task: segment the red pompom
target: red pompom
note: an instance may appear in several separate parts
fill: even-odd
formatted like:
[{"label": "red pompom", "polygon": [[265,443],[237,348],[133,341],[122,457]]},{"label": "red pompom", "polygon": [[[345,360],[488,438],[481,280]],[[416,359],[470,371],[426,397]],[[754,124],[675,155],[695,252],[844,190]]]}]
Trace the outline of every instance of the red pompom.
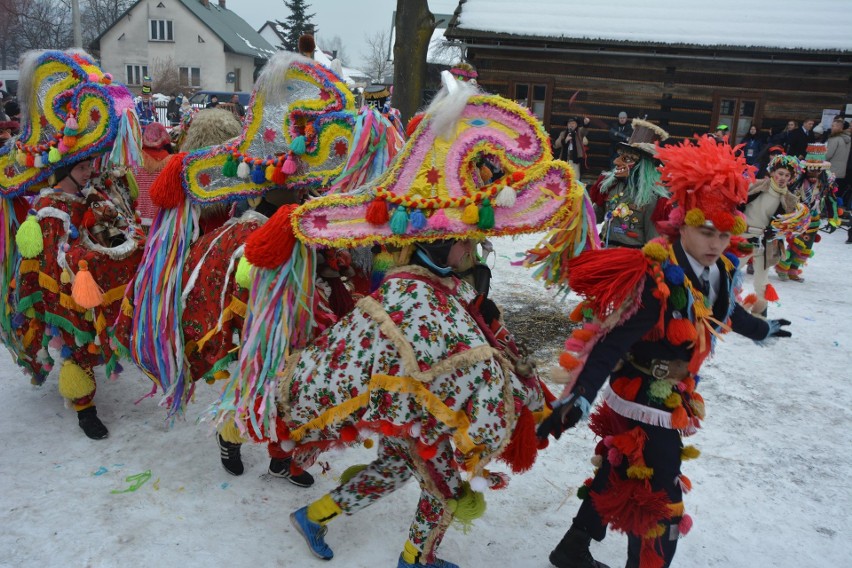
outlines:
[{"label": "red pompom", "polygon": [[91,210],[87,210],[84,214],[81,221],[81,228],[91,228],[96,224],[96,220],[94,215]]},{"label": "red pompom", "polygon": [[352,442],[357,439],[359,434],[358,430],[354,426],[348,425],[341,428],[340,433],[340,439],[345,442]]},{"label": "red pompom", "polygon": [[623,399],[629,401],[635,401],[642,384],[642,379],[638,377],[630,379],[626,377],[620,377],[612,382],[611,386],[613,391]]},{"label": "red pompom", "polygon": [[183,168],[183,159],[187,153],[183,152],[174,155],[169,159],[163,169],[151,185],[150,192],[152,201],[158,206],[165,209],[173,209],[179,206],[184,198],[184,194],[182,186]]},{"label": "red pompom", "polygon": [[770,302],[774,302],[779,300],[778,294],[774,287],[770,284],[767,284],[765,290],[764,298]]},{"label": "red pompom", "polygon": [[536,424],[532,413],[527,407],[523,406],[518,416],[516,424],[509,443],[498,458],[507,464],[514,473],[522,473],[531,469],[535,461],[537,454]]},{"label": "red pompom", "polygon": [[368,223],[373,225],[380,226],[388,223],[389,219],[387,204],[385,200],[376,198],[372,201],[368,207],[365,217]]},{"label": "red pompom", "polygon": [[250,235],[245,245],[245,255],[247,259],[253,266],[270,269],[277,268],[284,265],[290,258],[297,243],[291,223],[291,214],[299,206],[290,203],[279,208],[266,223]]},{"label": "red pompom", "polygon": [[421,458],[427,461],[435,457],[437,453],[437,446],[424,444],[422,441],[418,440],[417,445],[417,451]]},{"label": "red pompom", "polygon": [[591,492],[591,496],[594,506],[604,523],[610,524],[611,528],[622,532],[643,535],[657,526],[660,521],[671,518],[672,514],[669,504],[670,500],[665,491],[653,491],[650,484],[645,480],[622,479],[614,473],[609,476],[609,486],[601,493]]}]

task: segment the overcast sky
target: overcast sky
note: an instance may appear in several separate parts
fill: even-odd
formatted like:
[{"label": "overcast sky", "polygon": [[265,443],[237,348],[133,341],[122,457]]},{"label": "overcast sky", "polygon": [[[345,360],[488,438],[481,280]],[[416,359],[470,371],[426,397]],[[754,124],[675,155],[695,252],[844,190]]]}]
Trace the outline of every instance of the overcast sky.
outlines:
[{"label": "overcast sky", "polygon": [[[362,62],[367,51],[366,39],[381,31],[390,32],[393,12],[398,0],[309,0],[308,14],[314,13],[313,21],[318,29],[317,42],[320,48],[324,48],[324,39],[329,40],[337,35],[343,40],[345,53],[351,67],[358,67]],[[228,8],[238,14],[257,30],[268,20],[283,20],[290,14],[283,0],[229,0],[227,4]],[[430,10],[434,13],[452,13],[458,5],[458,0],[428,0]]]}]

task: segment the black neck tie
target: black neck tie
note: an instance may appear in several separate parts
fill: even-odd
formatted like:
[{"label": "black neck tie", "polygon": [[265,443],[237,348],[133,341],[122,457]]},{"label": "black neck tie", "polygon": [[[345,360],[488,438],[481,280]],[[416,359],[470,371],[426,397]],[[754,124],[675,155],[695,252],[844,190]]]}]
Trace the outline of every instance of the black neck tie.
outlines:
[{"label": "black neck tie", "polygon": [[709,267],[704,267],[700,277],[702,285],[702,292],[705,296],[709,298],[710,290],[710,271]]}]

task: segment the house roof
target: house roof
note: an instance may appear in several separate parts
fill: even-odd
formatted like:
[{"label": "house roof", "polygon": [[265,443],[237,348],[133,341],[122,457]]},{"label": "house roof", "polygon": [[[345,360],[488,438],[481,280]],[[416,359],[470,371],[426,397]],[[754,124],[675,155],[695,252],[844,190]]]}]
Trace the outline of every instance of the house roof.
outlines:
[{"label": "house roof", "polygon": [[535,39],[593,40],[631,44],[655,44],[689,46],[832,51],[852,51],[852,39],[845,16],[848,12],[849,0],[811,0],[804,4],[799,0],[775,0],[771,3],[737,0],[640,0],[532,0],[525,2],[514,0],[464,0],[459,3],[448,37],[474,37],[513,36]]},{"label": "house roof", "polygon": [[[224,43],[226,51],[259,59],[269,59],[277,50],[266,41],[263,37],[238,15],[230,10],[220,7],[216,1],[211,0],[206,7],[198,0],[178,0],[182,4],[219,38]],[[138,5],[143,0],[137,0],[117,19],[93,41],[92,45],[99,47],[101,38]]]},{"label": "house roof", "polygon": [[220,7],[215,0],[210,1],[206,7],[198,0],[178,0],[224,42],[226,49],[237,54],[249,56],[261,59],[267,59],[278,51],[244,20],[233,11]]},{"label": "house roof", "polygon": [[273,31],[282,43],[286,41],[286,35],[281,26],[277,22],[273,21],[266,21],[262,27],[258,30],[258,34],[267,26]]}]

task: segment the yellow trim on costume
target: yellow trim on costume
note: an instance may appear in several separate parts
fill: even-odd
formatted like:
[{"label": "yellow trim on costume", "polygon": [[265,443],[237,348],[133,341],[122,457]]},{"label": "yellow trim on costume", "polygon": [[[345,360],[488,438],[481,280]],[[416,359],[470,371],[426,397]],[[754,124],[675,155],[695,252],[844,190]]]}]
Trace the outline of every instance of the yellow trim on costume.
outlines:
[{"label": "yellow trim on costume", "polygon": [[[247,307],[245,303],[232,295],[231,303],[222,311],[222,323],[230,321],[235,315],[245,319]],[[211,329],[201,338],[197,342],[191,341],[186,344],[185,353],[188,355],[196,351],[201,351],[206,343],[213,337],[223,329],[218,324]]]},{"label": "yellow trim on costume", "polygon": [[99,311],[96,319],[94,323],[96,332],[99,335],[108,325],[105,317],[104,316],[102,311]]},{"label": "yellow trim on costume", "polygon": [[44,289],[53,293],[59,293],[59,285],[55,279],[43,272],[39,271],[38,276],[39,282],[39,286]]},{"label": "yellow trim on costume", "polygon": [[30,325],[27,330],[23,338],[22,342],[24,349],[28,348],[31,344],[38,329],[36,326]]},{"label": "yellow trim on costume", "polygon": [[134,308],[133,306],[127,297],[124,297],[122,301],[121,307],[121,311],[124,316],[128,317],[132,317]]},{"label": "yellow trim on costume", "polygon": [[302,439],[307,431],[313,429],[321,430],[331,425],[344,419],[366,405],[369,400],[370,392],[368,391],[327,410],[315,418],[298,428],[290,432],[290,437],[293,441],[298,442]]},{"label": "yellow trim on costume", "polygon": [[20,274],[25,274],[33,272],[38,272],[40,269],[40,261],[37,259],[25,259],[21,261],[19,270]]},{"label": "yellow trim on costume", "polygon": [[100,306],[107,306],[111,304],[119,299],[123,298],[126,290],[126,283],[113,288],[108,291],[104,292],[103,296],[103,300]]},{"label": "yellow trim on costume", "polygon": [[64,293],[60,293],[60,305],[65,308],[74,311],[82,313],[88,310],[80,306],[74,300],[72,296]]}]

